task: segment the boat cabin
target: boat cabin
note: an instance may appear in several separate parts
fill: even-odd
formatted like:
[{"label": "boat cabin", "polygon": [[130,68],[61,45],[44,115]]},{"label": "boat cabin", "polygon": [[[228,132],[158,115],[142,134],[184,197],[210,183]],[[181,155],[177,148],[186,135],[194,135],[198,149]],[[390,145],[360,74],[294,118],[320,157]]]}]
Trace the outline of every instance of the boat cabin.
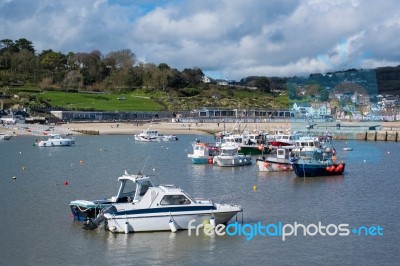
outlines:
[{"label": "boat cabin", "polygon": [[150,187],[154,187],[154,185],[148,176],[140,175],[142,174],[134,175],[130,175],[126,174],[118,178],[120,185],[118,192],[116,196],[111,198],[111,201],[115,203],[132,202],[136,202],[140,200]]}]

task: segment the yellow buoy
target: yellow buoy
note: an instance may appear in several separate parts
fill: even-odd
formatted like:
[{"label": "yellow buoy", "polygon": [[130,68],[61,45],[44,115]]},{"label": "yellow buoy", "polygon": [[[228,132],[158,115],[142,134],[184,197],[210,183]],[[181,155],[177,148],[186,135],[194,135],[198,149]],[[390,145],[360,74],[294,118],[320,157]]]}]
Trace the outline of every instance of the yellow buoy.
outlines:
[{"label": "yellow buoy", "polygon": [[257,190],[257,186],[255,185],[253,185],[253,189],[254,191]]}]

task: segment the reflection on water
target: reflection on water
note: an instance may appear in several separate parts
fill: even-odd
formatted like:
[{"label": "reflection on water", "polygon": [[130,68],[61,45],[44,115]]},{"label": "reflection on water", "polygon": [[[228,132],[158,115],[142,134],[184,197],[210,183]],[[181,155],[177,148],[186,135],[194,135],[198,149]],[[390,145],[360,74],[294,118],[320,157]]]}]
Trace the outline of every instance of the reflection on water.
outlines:
[{"label": "reflection on water", "polygon": [[[400,218],[397,195],[400,190],[398,179],[400,149],[397,143],[379,142],[336,142],[337,158],[347,162],[344,176],[308,178],[296,178],[294,172],[267,173],[259,172],[255,164],[245,167],[229,168],[210,165],[193,165],[187,155],[191,150],[191,143],[196,136],[180,136],[178,142],[152,143],[136,143],[128,136],[76,136],[76,145],[71,147],[43,148],[33,147],[34,137],[17,137],[5,142],[0,142],[0,196],[3,200],[0,228],[0,238],[8,241],[0,241],[3,265],[129,265],[146,264],[156,265],[219,264],[276,264],[310,264],[320,260],[325,264],[394,264],[400,260],[397,249],[400,233],[396,223]],[[158,183],[178,185],[195,197],[219,198],[243,206],[243,222],[252,224],[259,223],[292,222],[315,223],[319,221],[326,223],[348,223],[355,226],[368,225],[379,225],[385,228],[385,238],[335,237],[294,237],[284,242],[277,238],[256,237],[249,242],[242,236],[189,236],[187,231],[124,234],[113,234],[100,228],[93,231],[82,230],[82,224],[71,220],[68,202],[77,199],[95,199],[101,196],[111,196],[117,193],[117,179],[125,170],[134,173],[140,171],[151,175]],[[353,147],[353,152],[343,152],[342,147]]]}]

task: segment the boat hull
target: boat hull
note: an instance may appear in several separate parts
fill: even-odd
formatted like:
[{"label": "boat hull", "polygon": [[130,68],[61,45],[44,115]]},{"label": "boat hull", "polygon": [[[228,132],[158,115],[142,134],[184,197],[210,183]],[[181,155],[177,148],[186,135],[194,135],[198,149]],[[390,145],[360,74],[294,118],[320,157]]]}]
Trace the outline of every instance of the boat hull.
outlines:
[{"label": "boat hull", "polygon": [[162,231],[168,231],[172,229],[169,224],[172,219],[177,230],[187,230],[190,226],[194,227],[201,224],[209,224],[212,217],[214,217],[216,224],[226,224],[242,209],[238,208],[236,210],[221,212],[208,210],[199,212],[198,211],[188,212],[176,212],[172,213],[168,212],[154,214],[140,215],[118,215],[106,214],[106,229],[112,232],[121,233],[126,232],[126,228],[130,232]]},{"label": "boat hull", "polygon": [[214,157],[214,161],[218,166],[225,167],[240,166],[251,165],[252,163],[251,157],[250,156],[246,156],[242,155],[244,156],[218,156]]},{"label": "boat hull", "polygon": [[38,146],[41,147],[46,147],[63,146],[70,146],[74,144],[74,141],[64,140],[62,141],[42,141],[38,143]]},{"label": "boat hull", "polygon": [[342,175],[345,169],[345,163],[335,164],[331,165],[314,163],[301,163],[295,162],[291,164],[295,173],[298,177],[308,177],[329,176]]},{"label": "boat hull", "polygon": [[256,163],[259,168],[259,171],[262,172],[274,172],[289,171],[293,170],[293,168],[288,160],[284,162],[272,161],[260,159],[258,159],[257,158]]},{"label": "boat hull", "polygon": [[264,146],[261,148],[260,146],[248,145],[241,145],[240,148],[240,153],[247,155],[256,155],[267,154],[270,152],[268,148],[269,147]]},{"label": "boat hull", "polygon": [[191,157],[191,160],[193,164],[210,164],[208,163],[212,164],[213,162],[213,158],[211,157]]}]

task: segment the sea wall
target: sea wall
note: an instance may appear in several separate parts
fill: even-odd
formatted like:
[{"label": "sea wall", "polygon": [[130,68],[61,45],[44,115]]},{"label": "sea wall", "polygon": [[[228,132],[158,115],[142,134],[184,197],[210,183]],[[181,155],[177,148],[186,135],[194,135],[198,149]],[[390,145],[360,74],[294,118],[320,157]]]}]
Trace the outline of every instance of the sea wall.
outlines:
[{"label": "sea wall", "polygon": [[[362,131],[353,130],[349,131],[341,130],[337,130],[333,132],[328,132],[328,134],[332,135],[333,139],[338,140],[354,140],[377,141],[387,141],[400,142],[400,131],[394,131],[392,130],[388,131],[384,130],[374,131],[369,130],[367,131]],[[307,131],[300,131],[304,135],[310,135],[319,136],[323,135],[327,133],[326,131],[314,130],[309,130]]]}]

